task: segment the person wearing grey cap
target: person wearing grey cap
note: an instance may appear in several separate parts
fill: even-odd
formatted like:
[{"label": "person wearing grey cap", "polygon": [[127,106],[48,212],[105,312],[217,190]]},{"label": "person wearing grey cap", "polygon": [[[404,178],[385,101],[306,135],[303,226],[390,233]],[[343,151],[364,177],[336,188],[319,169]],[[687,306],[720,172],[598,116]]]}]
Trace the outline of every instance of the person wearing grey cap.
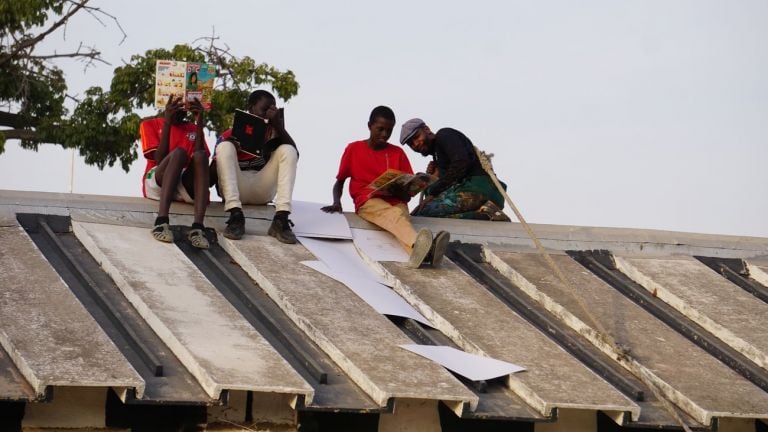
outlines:
[{"label": "person wearing grey cap", "polygon": [[410,213],[415,216],[438,217],[500,221],[510,221],[509,217],[503,213],[504,198],[480,164],[473,143],[460,131],[450,128],[442,128],[434,134],[422,119],[414,118],[404,123],[401,128],[400,143],[408,146],[414,151],[424,156],[432,156],[433,160],[428,164],[427,173],[438,176],[438,180],[425,190],[425,199]]}]

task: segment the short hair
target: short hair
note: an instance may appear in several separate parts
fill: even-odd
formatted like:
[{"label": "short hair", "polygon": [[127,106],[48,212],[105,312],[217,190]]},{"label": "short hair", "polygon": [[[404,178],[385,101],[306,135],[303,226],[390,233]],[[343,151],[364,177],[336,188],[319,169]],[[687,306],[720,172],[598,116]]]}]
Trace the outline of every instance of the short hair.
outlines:
[{"label": "short hair", "polygon": [[383,118],[390,121],[394,122],[396,121],[394,112],[391,108],[381,105],[383,106],[378,106],[374,108],[371,112],[369,119],[369,123],[371,123],[377,118]]},{"label": "short hair", "polygon": [[265,90],[256,90],[251,93],[248,98],[247,103],[247,108],[252,106],[262,99],[268,97],[272,99],[276,98],[269,92]]}]

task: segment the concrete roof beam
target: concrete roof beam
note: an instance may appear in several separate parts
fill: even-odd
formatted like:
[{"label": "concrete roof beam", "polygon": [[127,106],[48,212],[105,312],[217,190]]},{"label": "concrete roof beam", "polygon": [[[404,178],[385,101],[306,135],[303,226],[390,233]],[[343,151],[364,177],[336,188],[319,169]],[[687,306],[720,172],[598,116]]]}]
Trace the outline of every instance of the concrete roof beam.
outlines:
[{"label": "concrete roof beam", "polygon": [[407,268],[404,264],[391,262],[377,263],[368,259],[369,263],[389,281],[395,290],[456,344],[468,352],[514,363],[525,367],[526,371],[507,376],[508,386],[523,400],[543,415],[550,416],[555,408],[581,409],[631,413],[631,419],[640,416],[640,408],[613,387],[584,366],[501,302],[476,281],[446,258],[439,269],[426,268],[417,270]]},{"label": "concrete roof beam", "polygon": [[397,346],[401,344],[414,343],[385,317],[379,314],[344,285],[301,264],[302,261],[315,259],[313,255],[301,245],[284,245],[269,237],[247,235],[240,241],[221,239],[221,245],[233,258],[312,341],[316,343],[342,370],[380,406],[387,406],[392,398],[403,399],[441,400],[460,415],[467,405],[473,411],[479,402],[477,396],[439,365]]},{"label": "concrete roof beam", "polygon": [[[646,375],[665,397],[704,425],[710,425],[713,419],[719,417],[761,417],[768,408],[768,395],[638,306],[588,271],[569,256],[558,254],[550,255],[566,276],[575,292],[564,286],[552,272],[539,254],[492,251],[485,249],[485,259],[516,286],[636,376]],[[593,318],[599,320],[601,325],[617,342],[630,348],[630,357],[619,355],[614,347],[608,346],[596,334],[592,322]],[[716,396],[712,394],[711,388],[721,389]],[[582,304],[586,305],[590,312],[583,310]]]},{"label": "concrete roof beam", "polygon": [[219,398],[223,390],[248,390],[264,393],[279,393],[305,397],[307,402],[311,401],[315,391],[237,311],[211,284],[175,245],[161,243],[153,239],[148,230],[134,227],[73,222],[73,229],[76,236],[113,279],[118,287],[142,317],[197,380],[210,397]]},{"label": "concrete roof beam", "polygon": [[77,387],[113,387],[124,394],[126,389],[134,389],[139,397],[143,394],[145,383],[58,275],[20,226],[0,227],[0,274],[2,278],[0,293],[0,344],[38,396],[44,396],[48,386]]},{"label": "concrete roof beam", "polygon": [[762,320],[754,318],[768,316],[768,305],[719,275],[697,260],[689,257],[641,258],[615,256],[616,267],[647,290],[738,351],[762,368],[768,370],[768,335]]}]

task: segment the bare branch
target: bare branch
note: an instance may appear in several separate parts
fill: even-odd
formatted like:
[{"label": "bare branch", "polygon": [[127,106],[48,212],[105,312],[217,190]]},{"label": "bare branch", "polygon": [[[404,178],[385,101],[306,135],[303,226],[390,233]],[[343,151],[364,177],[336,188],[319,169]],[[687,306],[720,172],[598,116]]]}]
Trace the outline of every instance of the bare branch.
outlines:
[{"label": "bare branch", "polygon": [[23,41],[16,46],[7,54],[0,56],[0,66],[13,58],[25,49],[33,47],[42,40],[67,22],[70,18],[87,4],[89,0],[82,0],[74,5],[68,12],[46,30],[34,37]]},{"label": "bare branch", "polygon": [[121,40],[117,45],[122,45],[126,38],[127,38],[127,34],[122,27],[119,21],[115,16],[108,13],[104,11],[100,8],[91,6],[84,6],[84,10],[88,13],[101,24],[106,28],[106,24],[100,19],[98,15],[102,15],[112,20],[123,36]]},{"label": "bare branch", "polygon": [[32,55],[28,58],[35,59],[48,60],[58,58],[88,58],[94,61],[98,61],[107,65],[110,65],[110,63],[101,58],[101,52],[93,50],[93,48],[88,52],[81,52],[79,47],[78,51],[70,53],[56,53],[45,55]]}]

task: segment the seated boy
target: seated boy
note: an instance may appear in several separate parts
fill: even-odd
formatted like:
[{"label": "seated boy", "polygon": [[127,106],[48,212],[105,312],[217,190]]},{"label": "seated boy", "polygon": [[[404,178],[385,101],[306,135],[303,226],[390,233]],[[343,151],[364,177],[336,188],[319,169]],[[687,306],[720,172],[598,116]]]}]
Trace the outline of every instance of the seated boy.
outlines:
[{"label": "seated boy", "polygon": [[395,115],[389,107],[378,106],[371,112],[368,124],[370,135],[368,139],[350,143],[345,149],[333,189],[333,204],[322,208],[326,212],[341,212],[342,208],[340,200],[345,180],[351,178],[349,190],[355,205],[356,213],[362,218],[384,229],[394,235],[410,255],[408,266],[417,269],[431,255],[432,266],[439,266],[449,241],[449,233],[442,231],[433,240],[432,233],[424,227],[417,233],[411,223],[407,205],[410,196],[404,191],[393,196],[371,198],[369,194],[373,191],[367,186],[388,169],[393,169],[408,173],[413,173],[411,166],[403,150],[387,142],[390,137],[395,124]]},{"label": "seated boy", "polygon": [[211,169],[211,177],[217,185],[218,194],[224,199],[224,208],[231,214],[223,234],[227,239],[241,239],[245,231],[245,219],[242,209],[242,204],[251,204],[262,205],[274,200],[276,210],[272,223],[268,230],[268,235],[275,237],[278,241],[289,244],[296,243],[296,238],[291,228],[292,223],[288,218],[291,211],[291,203],[297,168],[298,154],[295,142],[285,128],[282,110],[278,110],[274,96],[265,90],[257,90],[251,93],[247,101],[247,111],[268,121],[268,126],[265,132],[264,148],[254,153],[245,151],[231,134],[231,129],[222,133],[217,144]]},{"label": "seated boy", "polygon": [[197,99],[191,105],[191,110],[195,117],[195,123],[187,122],[185,118],[187,113],[184,109],[182,98],[170,96],[163,116],[145,120],[139,125],[143,152],[147,160],[143,185],[144,197],[159,201],[159,209],[152,233],[155,239],[170,243],[174,242],[174,235],[170,228],[168,214],[172,200],[194,203],[194,222],[188,234],[188,239],[195,248],[206,249],[210,246],[204,234],[203,222],[206,208],[209,202],[209,177],[208,162],[209,152],[203,137],[204,117],[204,109]]}]

